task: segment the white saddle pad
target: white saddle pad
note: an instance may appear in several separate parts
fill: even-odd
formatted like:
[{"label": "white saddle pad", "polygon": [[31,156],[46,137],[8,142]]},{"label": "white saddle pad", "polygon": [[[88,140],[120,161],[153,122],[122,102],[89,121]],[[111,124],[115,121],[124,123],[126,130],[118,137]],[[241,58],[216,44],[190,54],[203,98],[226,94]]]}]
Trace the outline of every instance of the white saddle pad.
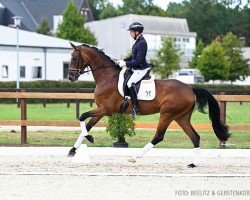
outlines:
[{"label": "white saddle pad", "polygon": [[[141,83],[139,91],[137,95],[138,100],[152,100],[154,99],[156,94],[155,89],[155,75],[153,74],[151,74],[151,79],[147,80],[142,80]],[[124,96],[123,86],[124,78],[124,74],[127,68],[125,66],[121,71],[119,75],[118,88],[119,93],[123,96]]]}]

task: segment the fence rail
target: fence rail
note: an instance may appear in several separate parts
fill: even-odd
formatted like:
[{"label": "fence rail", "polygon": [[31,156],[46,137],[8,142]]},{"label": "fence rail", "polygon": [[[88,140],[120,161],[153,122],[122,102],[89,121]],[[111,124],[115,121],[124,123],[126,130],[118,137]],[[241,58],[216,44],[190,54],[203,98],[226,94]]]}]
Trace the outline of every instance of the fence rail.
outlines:
[{"label": "fence rail", "polygon": [[[0,121],[0,125],[9,126],[21,126],[21,144],[25,144],[27,141],[27,126],[60,126],[75,127],[79,127],[79,121],[35,121],[27,120],[27,103],[26,99],[75,99],[94,100],[94,93],[57,93],[35,92],[0,92],[0,99],[8,98],[6,99],[15,98],[20,99],[21,115],[21,120],[8,120]],[[214,95],[217,100],[219,101],[221,110],[220,116],[222,121],[226,122],[226,102],[250,102],[250,95],[225,95],[223,92],[219,95]],[[136,128],[157,128],[157,123],[136,123]],[[230,125],[230,130],[246,130],[250,131],[250,125]],[[194,124],[194,128],[198,130],[212,130],[211,124]],[[181,129],[176,123],[172,123],[169,128],[172,129]],[[107,125],[105,123],[101,122],[96,125],[97,126],[102,127]]]}]

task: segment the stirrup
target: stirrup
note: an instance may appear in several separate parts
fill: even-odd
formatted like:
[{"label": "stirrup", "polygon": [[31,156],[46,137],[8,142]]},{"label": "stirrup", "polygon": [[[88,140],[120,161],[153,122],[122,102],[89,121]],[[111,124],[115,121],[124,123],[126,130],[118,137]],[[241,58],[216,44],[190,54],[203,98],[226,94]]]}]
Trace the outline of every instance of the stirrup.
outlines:
[{"label": "stirrup", "polygon": [[126,111],[129,105],[128,100],[127,102],[127,98],[124,98],[120,107],[120,109],[119,113],[122,114]]},{"label": "stirrup", "polygon": [[133,117],[134,117],[139,114],[139,109],[136,107],[132,107],[131,114]]}]

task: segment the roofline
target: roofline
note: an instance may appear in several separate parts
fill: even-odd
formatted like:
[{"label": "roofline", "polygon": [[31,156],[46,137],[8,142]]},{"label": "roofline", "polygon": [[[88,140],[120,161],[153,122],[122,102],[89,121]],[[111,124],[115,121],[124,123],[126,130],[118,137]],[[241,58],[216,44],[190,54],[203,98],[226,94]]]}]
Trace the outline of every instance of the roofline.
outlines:
[{"label": "roofline", "polygon": [[155,16],[147,15],[131,14],[124,14],[126,15],[122,15],[114,17],[104,19],[92,21],[90,22],[86,22],[86,24],[91,23],[93,23],[101,21],[106,21],[111,20],[116,18],[120,18],[128,16],[131,17],[135,16],[139,16],[144,17],[142,16],[146,17],[159,18],[175,19],[176,20],[185,20],[186,22],[186,18],[179,18],[169,17]]},{"label": "roofline", "polygon": [[[25,48],[29,48],[44,49],[64,49],[67,50],[65,49],[69,50],[73,48],[69,47],[53,47],[41,46],[37,46],[23,45],[19,45],[19,49],[20,47]],[[0,45],[0,46],[7,47],[16,47],[16,45],[1,44]]]}]

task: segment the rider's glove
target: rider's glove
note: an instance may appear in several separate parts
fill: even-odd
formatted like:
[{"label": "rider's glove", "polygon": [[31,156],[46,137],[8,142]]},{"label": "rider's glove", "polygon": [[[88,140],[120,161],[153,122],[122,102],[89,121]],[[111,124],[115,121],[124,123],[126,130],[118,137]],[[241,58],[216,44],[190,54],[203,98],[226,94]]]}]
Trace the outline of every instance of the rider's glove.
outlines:
[{"label": "rider's glove", "polygon": [[126,67],[126,62],[124,60],[120,60],[117,62],[118,64],[121,68]]}]

